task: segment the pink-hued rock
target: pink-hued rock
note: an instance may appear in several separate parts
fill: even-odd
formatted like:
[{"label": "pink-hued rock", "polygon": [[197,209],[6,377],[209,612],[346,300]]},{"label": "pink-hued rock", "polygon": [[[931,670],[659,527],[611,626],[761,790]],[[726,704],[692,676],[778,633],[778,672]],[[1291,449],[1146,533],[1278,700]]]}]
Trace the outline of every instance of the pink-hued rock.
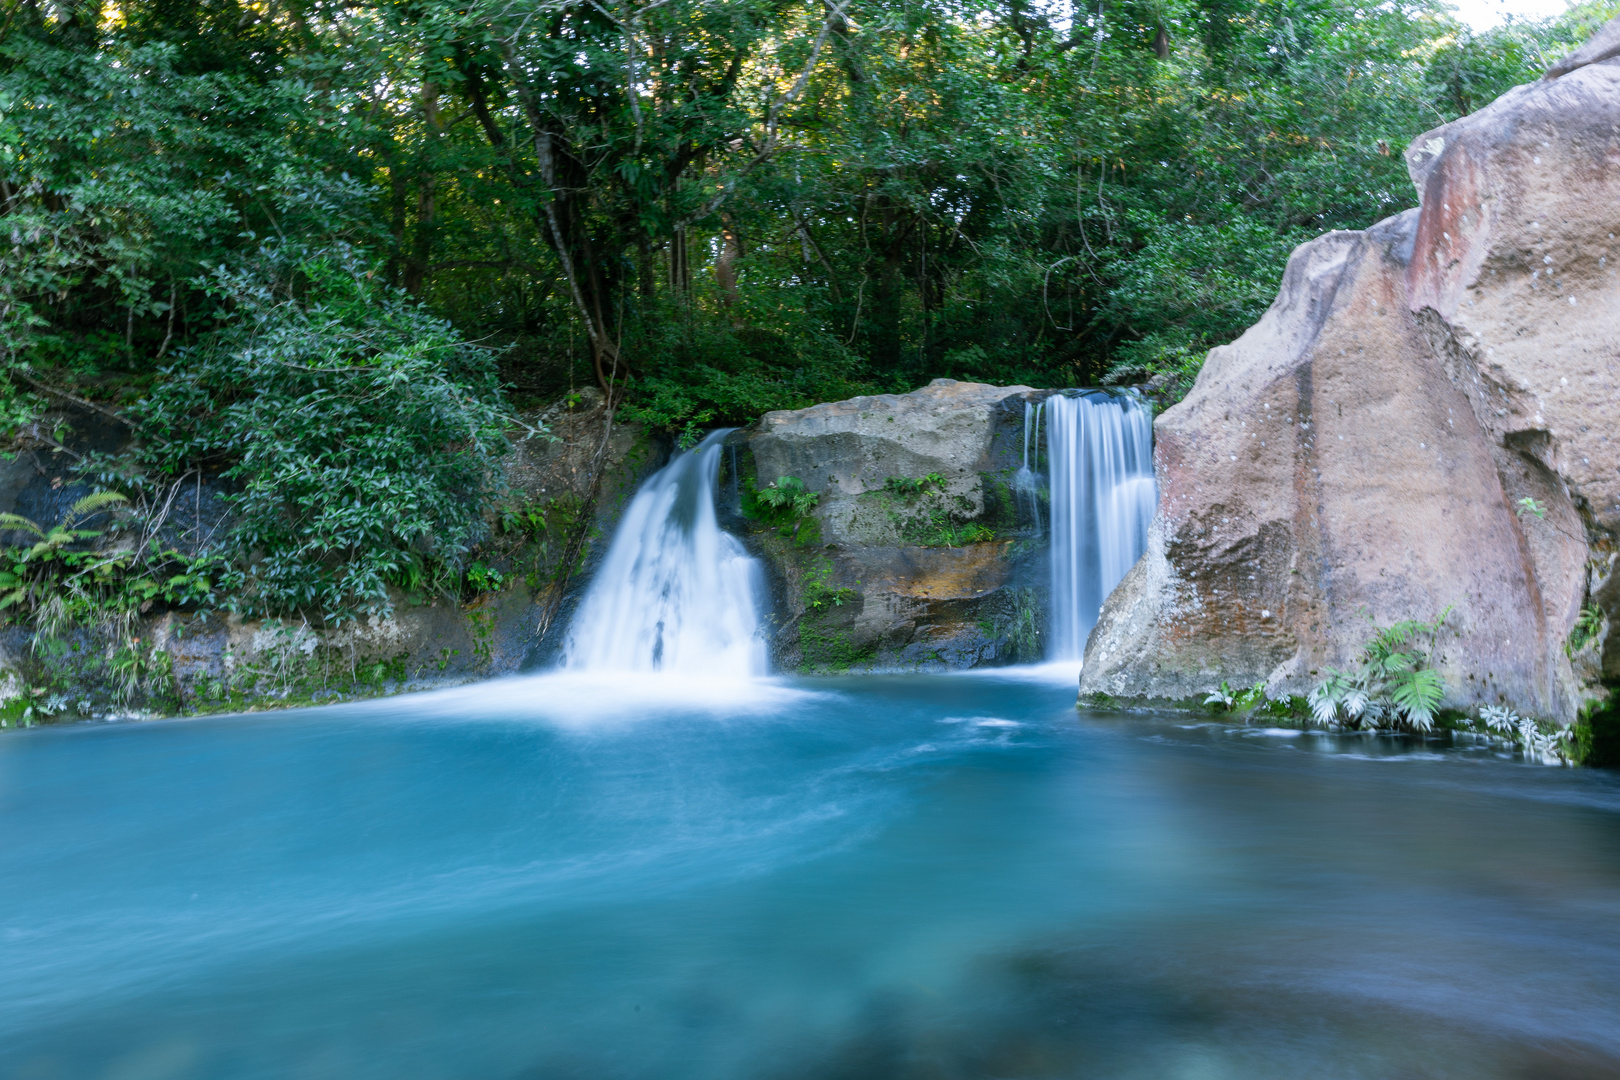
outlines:
[{"label": "pink-hued rock", "polygon": [[[1231,345],[1212,350],[1191,394],[1154,424],[1161,499],[1147,554],[1110,598],[1088,645],[1080,689],[1126,697],[1186,698],[1226,679],[1235,684],[1265,680],[1273,695],[1306,693],[1324,666],[1348,667],[1367,639],[1369,625],[1452,612],[1439,663],[1453,706],[1500,702],[1543,717],[1571,720],[1598,677],[1620,678],[1620,633],[1570,658],[1564,645],[1583,604],[1596,602],[1620,623],[1620,575],[1613,572],[1620,529],[1620,35],[1618,19],[1539,82],[1515,88],[1481,111],[1416,138],[1405,154],[1422,205],[1361,232],[1329,232],[1294,252],[1277,299],[1262,320]],[[1519,512],[1526,497],[1545,508],[1545,518]]]}]

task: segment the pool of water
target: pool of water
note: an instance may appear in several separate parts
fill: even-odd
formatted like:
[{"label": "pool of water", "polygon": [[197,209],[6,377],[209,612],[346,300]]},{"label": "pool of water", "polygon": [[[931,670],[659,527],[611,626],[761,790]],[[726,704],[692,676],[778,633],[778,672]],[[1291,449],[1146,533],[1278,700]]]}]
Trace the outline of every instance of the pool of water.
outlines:
[{"label": "pool of water", "polygon": [[36,729],[0,737],[0,1076],[30,1080],[273,1078],[544,1080],[950,1080],[974,1078],[1620,1077],[1620,785],[1612,774],[1529,766],[1486,747],[1209,724],[1174,715],[1075,712],[1073,683],[1013,674],[718,683],[538,676],[356,706],[218,719]]}]

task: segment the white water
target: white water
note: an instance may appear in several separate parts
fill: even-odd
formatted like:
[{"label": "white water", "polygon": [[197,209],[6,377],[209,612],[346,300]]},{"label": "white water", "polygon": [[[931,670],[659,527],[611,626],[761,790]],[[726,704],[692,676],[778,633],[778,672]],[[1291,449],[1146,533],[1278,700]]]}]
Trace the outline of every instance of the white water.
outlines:
[{"label": "white water", "polygon": [[1038,460],[1040,441],[1040,421],[1043,404],[1025,402],[1023,456],[1021,466],[1014,475],[1013,487],[1019,511],[1020,528],[1029,522],[1034,537],[1043,535],[1042,511],[1039,498],[1040,478],[1036,470],[1032,469],[1032,447]]},{"label": "white water", "polygon": [[1048,661],[1081,660],[1087,638],[1106,598],[1142,554],[1157,500],[1152,460],[1152,419],[1150,410],[1134,397],[1093,392],[1074,396],[1056,395],[1046,400],[1050,502],[1051,628],[1047,648]]},{"label": "white water", "polygon": [[767,659],[759,612],[763,578],[759,563],[748,554],[738,539],[720,529],[715,512],[715,492],[725,430],[708,435],[694,450],[680,454],[643,484],[623,516],[608,551],[570,627],[561,660],[563,668],[596,672],[678,671],[685,676],[744,678],[767,673]]}]

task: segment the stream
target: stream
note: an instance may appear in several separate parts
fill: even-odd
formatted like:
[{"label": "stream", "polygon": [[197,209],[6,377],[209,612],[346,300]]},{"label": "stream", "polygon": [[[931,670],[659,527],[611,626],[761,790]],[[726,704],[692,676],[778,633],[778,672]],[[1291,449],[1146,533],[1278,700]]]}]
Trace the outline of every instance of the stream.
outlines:
[{"label": "stream", "polygon": [[563,672],[334,708],[240,717],[38,728],[0,738],[0,1075],[21,1080],[189,1080],[193,1078],[792,1080],[983,1078],[1620,1077],[1620,783],[1613,774],[1532,766],[1483,744],[1273,729],[1166,714],[1075,712],[1073,671],[1010,670],[955,675],[735,680]]}]

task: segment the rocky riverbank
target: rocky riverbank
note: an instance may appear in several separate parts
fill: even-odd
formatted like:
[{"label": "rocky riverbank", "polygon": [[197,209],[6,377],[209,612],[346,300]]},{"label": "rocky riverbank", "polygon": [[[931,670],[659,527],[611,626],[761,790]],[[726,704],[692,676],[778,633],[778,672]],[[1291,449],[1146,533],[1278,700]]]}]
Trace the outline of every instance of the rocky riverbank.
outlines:
[{"label": "rocky riverbank", "polygon": [[1332,232],[1297,249],[1271,311],[1236,342],[1211,352],[1191,393],[1154,424],[1161,501],[1147,554],[1110,598],[1087,648],[1081,691],[1131,699],[1181,699],[1206,693],[1217,680],[1262,685],[1273,698],[1307,694],[1327,669],[1350,667],[1369,634],[1368,625],[1449,616],[1433,662],[1454,708],[1490,704],[1568,723],[1620,673],[1620,576],[1615,570],[1620,511],[1620,65],[1620,19],[1538,83],[1513,89],[1485,110],[1415,138],[1405,155],[1421,205],[1362,232]]}]

